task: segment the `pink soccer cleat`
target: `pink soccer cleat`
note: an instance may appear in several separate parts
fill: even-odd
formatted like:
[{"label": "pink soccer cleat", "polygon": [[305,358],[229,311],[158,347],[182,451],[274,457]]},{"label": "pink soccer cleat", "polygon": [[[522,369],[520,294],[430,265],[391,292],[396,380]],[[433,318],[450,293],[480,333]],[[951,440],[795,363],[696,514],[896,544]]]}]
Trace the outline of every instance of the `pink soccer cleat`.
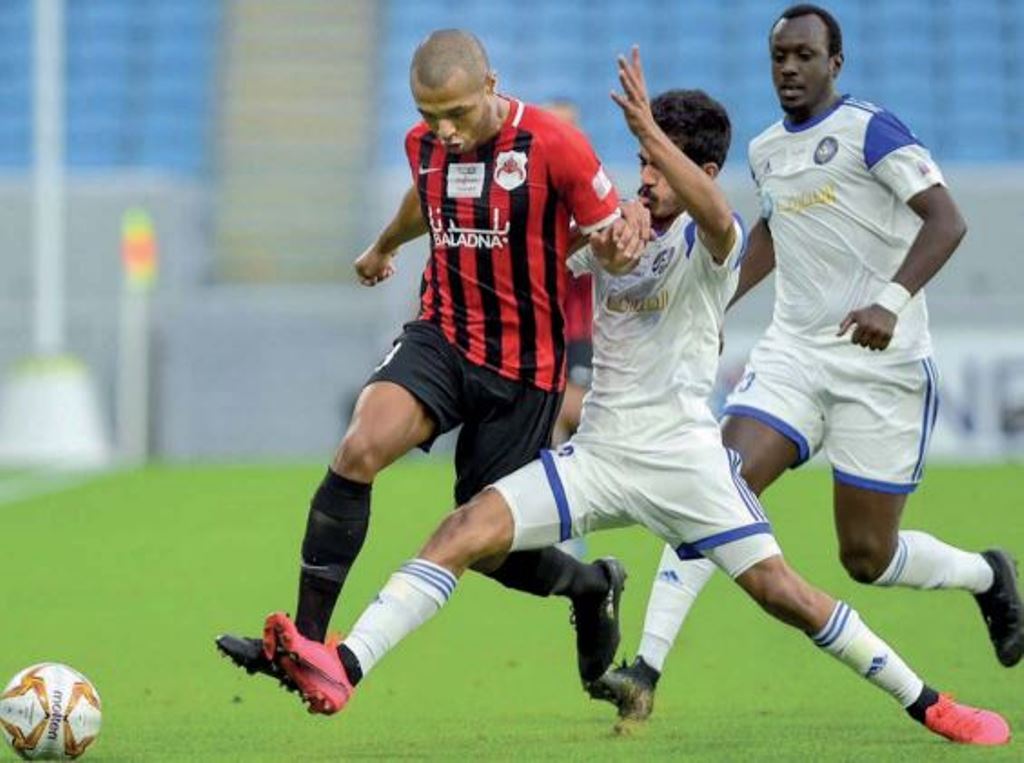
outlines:
[{"label": "pink soccer cleat", "polygon": [[337,641],[330,638],[326,644],[303,637],[288,616],[281,612],[268,615],[265,623],[263,645],[264,655],[281,668],[299,689],[311,713],[330,715],[338,712],[345,706],[352,694],[353,687],[336,652]]},{"label": "pink soccer cleat", "polygon": [[940,694],[938,702],[927,709],[925,715],[925,724],[928,729],[954,742],[966,744],[985,745],[1000,745],[1008,743],[1011,737],[1009,726],[1005,719],[995,712],[959,704],[949,694]]}]

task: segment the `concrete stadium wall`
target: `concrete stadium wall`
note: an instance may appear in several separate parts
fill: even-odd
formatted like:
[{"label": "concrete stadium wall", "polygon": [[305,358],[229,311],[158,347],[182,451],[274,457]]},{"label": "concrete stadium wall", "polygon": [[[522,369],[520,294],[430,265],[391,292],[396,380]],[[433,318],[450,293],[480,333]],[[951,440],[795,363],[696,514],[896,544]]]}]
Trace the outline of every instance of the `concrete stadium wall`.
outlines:
[{"label": "concrete stadium wall", "polygon": [[[121,214],[126,207],[142,205],[153,213],[161,251],[161,279],[153,300],[151,454],[158,459],[327,458],[344,428],[355,395],[406,319],[413,315],[425,245],[411,245],[400,259],[396,279],[372,290],[348,283],[295,286],[235,286],[212,282],[209,252],[212,207],[204,187],[143,176],[100,177],[72,181],[68,201],[68,349],[88,363],[96,379],[111,432],[117,362],[117,321],[120,287],[119,243]],[[1024,174],[1015,168],[949,169],[949,181],[969,220],[970,235],[928,293],[940,352],[943,334],[957,335],[946,354],[957,358],[946,375],[951,400],[948,433],[936,433],[935,447],[951,456],[999,458],[1024,452],[1015,422],[1024,418],[1024,269],[1019,265],[1024,251]],[[0,181],[0,374],[31,351],[32,289],[30,192],[23,178]],[[353,260],[374,230],[388,218],[409,178],[394,171],[376,178],[373,212],[338,248],[338,257]],[[758,289],[729,316],[728,332],[735,349],[770,320],[771,287]],[[757,208],[746,176],[735,171],[723,180],[737,208],[749,218]],[[622,188],[634,187],[634,167],[611,168]],[[956,422],[975,421],[974,429],[954,426]]]}]

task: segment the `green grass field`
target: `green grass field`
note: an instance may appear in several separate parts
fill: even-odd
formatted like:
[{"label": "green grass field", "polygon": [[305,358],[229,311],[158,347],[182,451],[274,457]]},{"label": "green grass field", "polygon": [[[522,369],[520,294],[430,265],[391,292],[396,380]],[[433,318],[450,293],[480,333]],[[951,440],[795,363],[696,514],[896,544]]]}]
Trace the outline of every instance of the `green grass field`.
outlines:
[{"label": "green grass field", "polygon": [[[591,701],[579,690],[567,604],[508,592],[487,580],[468,575],[445,611],[395,650],[364,682],[348,709],[335,718],[310,717],[296,698],[265,679],[245,676],[216,654],[212,638],[221,631],[257,632],[267,611],[293,608],[299,546],[308,498],[323,470],[312,466],[154,468],[108,476],[58,492],[0,505],[0,681],[35,661],[66,661],[92,678],[104,700],[104,729],[86,760],[317,760],[357,758],[805,761],[1023,760],[1024,741],[999,749],[961,749],[934,737],[909,720],[894,702],[813,647],[805,637],[771,621],[719,575],[696,606],[662,680],[654,717],[641,734],[614,736],[612,706]],[[973,600],[964,593],[869,589],[847,579],[835,559],[829,475],[824,471],[804,470],[787,476],[764,500],[790,561],[814,582],[850,602],[933,686],[1003,711],[1019,735],[1024,733],[1024,667],[1006,671],[995,660]],[[377,482],[370,538],[347,587],[333,625],[347,628],[396,566],[413,554],[451,503],[449,466],[425,460],[400,463]],[[1021,467],[932,469],[909,507],[906,523],[972,549],[998,544],[1024,554],[1024,523],[1020,511]],[[589,540],[592,555],[617,554],[632,573],[623,602],[624,649],[633,656],[660,543],[641,529],[603,533]]]}]

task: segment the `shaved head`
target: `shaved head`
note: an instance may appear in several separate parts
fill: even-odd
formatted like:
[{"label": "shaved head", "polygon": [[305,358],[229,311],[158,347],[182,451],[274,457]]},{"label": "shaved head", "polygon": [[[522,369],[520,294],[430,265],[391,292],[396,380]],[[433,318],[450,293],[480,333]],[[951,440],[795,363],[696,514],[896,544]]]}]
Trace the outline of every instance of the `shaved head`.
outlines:
[{"label": "shaved head", "polygon": [[434,89],[443,87],[457,71],[462,71],[470,83],[482,83],[490,71],[490,65],[485,51],[479,39],[472,33],[456,29],[446,29],[433,32],[417,47],[413,57],[410,72],[412,80],[427,88]]}]

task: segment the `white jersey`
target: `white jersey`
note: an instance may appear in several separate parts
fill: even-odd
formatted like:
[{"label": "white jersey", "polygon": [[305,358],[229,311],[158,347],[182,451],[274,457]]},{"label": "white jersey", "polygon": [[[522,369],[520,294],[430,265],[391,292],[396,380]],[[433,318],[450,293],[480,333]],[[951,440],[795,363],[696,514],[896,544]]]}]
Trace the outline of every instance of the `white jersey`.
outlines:
[{"label": "white jersey", "polygon": [[[786,341],[808,342],[818,347],[833,347],[868,357],[863,349],[852,345],[848,335],[836,337],[840,322],[851,311],[871,304],[900,266],[922,223],[906,202],[918,193],[945,181],[927,149],[896,117],[879,107],[846,96],[827,112],[797,126],[780,120],[750,142],[749,161],[761,203],[761,213],[770,228],[776,256],[776,296],[773,319],[767,335]],[[892,342],[883,357],[898,362],[921,359],[931,354],[925,298],[921,290],[900,314]]]},{"label": "white jersey", "polygon": [[717,425],[706,402],[715,381],[719,348],[719,332],[726,306],[737,286],[739,266],[746,241],[741,223],[735,221],[736,243],[723,264],[717,265],[701,240],[694,221],[685,214],[676,219],[668,230],[648,244],[637,267],[627,275],[613,276],[604,271],[587,248],[570,258],[569,267],[576,273],[593,272],[593,375],[591,388],[584,401],[581,424],[572,441],[580,443],[618,444],[639,449],[680,436],[683,426],[695,423]]}]

